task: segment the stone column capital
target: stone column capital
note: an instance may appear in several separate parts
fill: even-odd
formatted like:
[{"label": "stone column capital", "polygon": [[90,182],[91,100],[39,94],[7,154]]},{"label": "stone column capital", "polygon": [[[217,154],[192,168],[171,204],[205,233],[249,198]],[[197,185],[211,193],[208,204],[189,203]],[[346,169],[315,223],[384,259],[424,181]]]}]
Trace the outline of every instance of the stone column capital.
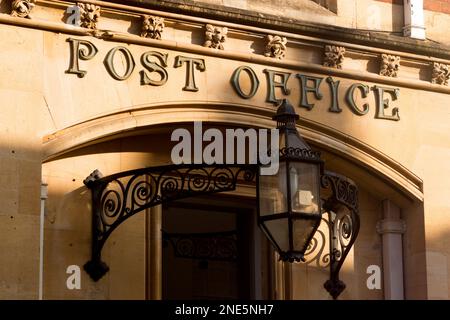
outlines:
[{"label": "stone column capital", "polygon": [[382,235],[388,233],[401,234],[405,233],[406,229],[406,222],[402,220],[398,219],[384,219],[382,220],[381,220],[377,223],[376,228],[377,232]]}]

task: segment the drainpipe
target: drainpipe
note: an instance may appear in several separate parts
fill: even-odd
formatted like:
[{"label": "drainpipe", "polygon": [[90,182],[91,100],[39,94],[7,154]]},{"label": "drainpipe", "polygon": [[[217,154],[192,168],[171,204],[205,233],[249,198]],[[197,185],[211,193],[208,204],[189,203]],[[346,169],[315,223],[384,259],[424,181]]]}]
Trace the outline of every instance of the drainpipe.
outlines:
[{"label": "drainpipe", "polygon": [[41,182],[41,193],[40,200],[41,198],[40,219],[40,236],[39,255],[40,253],[39,262],[39,288],[38,299],[41,300],[43,299],[43,275],[44,253],[44,232],[45,210],[45,202],[48,197],[47,183]]},{"label": "drainpipe", "polygon": [[404,0],[404,23],[403,32],[405,37],[409,37],[414,39],[425,40],[426,38],[425,28],[424,21],[424,13],[423,0]]}]

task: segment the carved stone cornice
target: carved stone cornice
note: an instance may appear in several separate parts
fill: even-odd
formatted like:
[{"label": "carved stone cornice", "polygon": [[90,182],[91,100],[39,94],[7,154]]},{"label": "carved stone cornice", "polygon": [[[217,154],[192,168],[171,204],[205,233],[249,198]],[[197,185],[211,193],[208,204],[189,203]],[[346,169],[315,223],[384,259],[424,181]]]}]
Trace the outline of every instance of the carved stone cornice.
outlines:
[{"label": "carved stone cornice", "polygon": [[419,40],[397,35],[374,31],[359,30],[320,23],[309,22],[293,19],[287,19],[283,16],[266,13],[262,14],[253,10],[241,9],[230,7],[225,7],[222,5],[209,2],[205,3],[193,0],[121,0],[121,3],[126,5],[186,15],[192,17],[207,17],[212,19],[231,22],[246,26],[271,29],[274,33],[281,32],[286,32],[316,37],[333,40],[359,44],[378,48],[412,53],[427,56],[431,56],[450,60],[450,47],[436,42]]},{"label": "carved stone cornice", "polygon": [[450,70],[449,65],[435,62],[433,64],[432,76],[432,80],[430,81],[434,84],[444,85],[448,85],[448,84],[450,77]]},{"label": "carved stone cornice", "polygon": [[35,6],[35,0],[13,0],[11,4],[11,16],[16,17],[27,18],[31,18],[30,13]]},{"label": "carved stone cornice", "polygon": [[97,23],[100,16],[100,10],[101,12],[100,6],[94,5],[95,4],[83,3],[77,3],[78,8],[79,6],[80,12],[80,26],[84,28],[91,29],[97,29]]},{"label": "carved stone cornice", "polygon": [[143,17],[142,24],[141,37],[160,40],[162,36],[162,33],[165,27],[164,18],[155,16],[144,15]]},{"label": "carved stone cornice", "polygon": [[204,47],[212,48],[222,50],[224,50],[223,43],[226,43],[225,42],[227,38],[228,28],[226,27],[222,27],[214,26],[210,24],[207,24],[206,27],[205,38]]},{"label": "carved stone cornice", "polygon": [[382,54],[381,57],[380,70],[379,74],[383,76],[390,77],[397,77],[400,66],[400,56],[386,54]]},{"label": "carved stone cornice", "polygon": [[276,35],[267,35],[266,40],[266,45],[264,55],[268,57],[274,57],[272,58],[282,59],[285,57],[287,49],[286,44],[287,46],[287,38],[285,37],[280,36]]},{"label": "carved stone cornice", "polygon": [[343,64],[346,50],[345,47],[330,45],[326,45],[325,48],[323,65],[327,67],[342,69]]},{"label": "carved stone cornice", "polygon": [[[131,0],[123,0],[128,5],[92,0],[76,0],[78,4],[100,6],[106,26],[111,26],[114,30],[102,30],[86,28],[76,28],[63,22],[67,12],[67,3],[52,0],[37,2],[38,10],[34,9],[37,20],[21,19],[7,15],[0,15],[0,23],[8,24],[53,32],[83,36],[92,36],[110,41],[148,46],[152,44],[152,39],[140,35],[142,30],[142,19],[144,15],[161,17],[171,21],[172,30],[161,41],[161,47],[177,50],[188,50],[189,52],[263,64],[285,68],[289,66],[295,68],[303,68],[320,73],[357,79],[442,93],[450,94],[450,85],[437,85],[440,80],[433,84],[431,75],[434,62],[450,66],[450,48],[445,51],[447,60],[439,58],[441,50],[425,55],[418,51],[411,53],[404,51],[390,51],[388,45],[382,50],[366,40],[365,46],[359,45],[357,39],[351,42],[341,42],[338,36],[332,38],[323,36],[312,38],[305,33],[295,33],[300,22],[293,20],[290,29],[284,32],[282,26],[286,25],[286,21],[267,16],[260,18],[272,23],[269,29],[262,29],[260,24],[254,26],[250,23],[245,23],[246,17],[240,16],[231,22],[227,17],[221,16],[222,20],[213,20],[212,11],[198,19],[187,11],[174,13],[144,9],[148,1],[144,0],[139,4],[130,7]],[[204,29],[206,24],[232,29],[234,31],[222,38],[229,42],[228,37],[233,38],[232,45],[236,47],[226,51],[207,49],[193,37],[199,29]],[[396,76],[387,66],[382,80],[379,76],[380,71],[368,67],[383,54],[399,57],[414,69],[414,77],[404,77],[400,74]],[[324,67],[323,49],[326,45],[346,48],[346,55],[351,54],[351,60],[366,61],[369,56],[370,64],[354,64],[344,65],[341,69]],[[265,36],[272,34],[286,38],[289,43],[290,56],[302,59],[267,59],[264,55]],[[181,39],[174,35],[180,27],[184,32],[189,31],[191,37]],[[340,28],[340,35],[357,34],[359,30]],[[131,16],[139,18],[131,20],[132,26],[125,23],[114,23],[114,18],[123,21]],[[316,27],[331,34],[336,27],[322,25]],[[252,50],[251,42],[261,42],[256,45],[263,47],[258,53]],[[223,48],[224,43],[209,41],[210,47]],[[416,48],[438,46],[422,42]],[[426,72],[430,74],[426,82],[420,75]],[[77,9],[76,21],[80,22]],[[412,42],[403,38],[399,41]],[[397,37],[389,35],[390,40]],[[232,17],[233,11],[227,12]],[[60,16],[55,13],[59,9]],[[438,45],[444,51],[444,46]],[[45,9],[51,7],[53,11]],[[304,56],[305,51],[310,52]]]}]

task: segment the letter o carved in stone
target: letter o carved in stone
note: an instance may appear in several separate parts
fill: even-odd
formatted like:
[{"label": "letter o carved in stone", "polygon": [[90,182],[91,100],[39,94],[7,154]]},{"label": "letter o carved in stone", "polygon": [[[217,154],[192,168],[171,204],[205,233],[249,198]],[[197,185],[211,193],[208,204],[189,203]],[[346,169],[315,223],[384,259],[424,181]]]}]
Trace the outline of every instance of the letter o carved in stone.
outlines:
[{"label": "letter o carved in stone", "polygon": [[[106,56],[104,62],[106,68],[109,74],[115,79],[121,81],[126,80],[130,76],[133,71],[135,67],[135,63],[132,55],[130,51],[126,48],[122,46],[118,46],[110,50]],[[121,52],[125,58],[126,66],[125,71],[123,75],[119,75],[116,70],[114,64],[114,58],[117,51]]]}]

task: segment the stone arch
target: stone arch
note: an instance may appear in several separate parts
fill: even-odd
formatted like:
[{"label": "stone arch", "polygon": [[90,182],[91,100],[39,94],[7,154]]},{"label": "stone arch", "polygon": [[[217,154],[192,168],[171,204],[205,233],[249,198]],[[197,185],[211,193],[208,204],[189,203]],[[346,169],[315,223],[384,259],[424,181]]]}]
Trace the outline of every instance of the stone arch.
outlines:
[{"label": "stone arch", "polygon": [[[124,136],[134,135],[138,132],[144,132],[150,128],[172,124],[200,121],[212,123],[219,123],[223,125],[266,128],[273,128],[274,123],[271,119],[274,110],[270,108],[252,107],[240,105],[203,103],[173,104],[161,106],[155,106],[118,112],[97,117],[71,126],[48,135],[43,140],[43,163],[62,156],[68,152],[90,145]],[[381,193],[390,194],[392,190],[399,190],[399,201],[417,200],[423,201],[423,187],[422,180],[412,172],[382,152],[355,138],[344,134],[330,127],[301,117],[298,127],[303,137],[313,146],[324,151],[334,159],[338,157],[353,164],[364,175],[363,180],[373,182],[375,188]]]},{"label": "stone arch", "polygon": [[[83,164],[72,162],[77,167],[73,170],[80,174],[82,179],[97,167],[90,162],[92,154],[99,152],[97,146],[137,136],[150,136],[159,129],[166,133],[179,126],[189,124],[195,121],[202,121],[213,126],[220,124],[227,127],[246,127],[273,128],[274,124],[271,118],[275,110],[271,107],[209,103],[194,103],[158,105],[108,114],[81,122],[47,136],[43,141],[44,165],[51,165],[45,171],[52,172],[52,164],[73,156],[87,155]],[[405,211],[406,223],[411,225],[423,220],[422,191],[422,181],[418,177],[382,152],[348,135],[342,133],[329,126],[306,119],[302,117],[298,124],[300,132],[310,145],[322,152],[328,170],[339,172],[349,177],[365,190],[364,194],[369,198],[364,201],[373,203],[365,215],[371,219],[364,221],[362,236],[377,235],[375,227],[382,209],[376,206],[384,199],[390,199]],[[86,228],[89,224],[91,215],[89,207],[90,198],[86,189],[82,188],[72,191],[70,186],[55,196],[51,195],[53,205],[58,205],[58,196],[64,199],[62,208],[54,209],[60,220],[72,219],[68,225],[81,233],[86,237],[91,235]],[[405,260],[420,255],[420,248],[409,249],[405,244]],[[366,254],[368,239],[355,246],[355,255]],[[405,280],[407,287],[409,279],[414,279],[414,272],[423,266],[415,267],[405,271]],[[83,247],[83,257],[79,263],[84,263],[91,249],[86,240]],[[74,210],[69,207],[76,201],[83,201],[87,206]],[[380,251],[379,239],[371,250],[376,253]],[[415,235],[414,246],[418,245],[421,240]],[[344,272],[348,278],[355,279],[352,273]],[[363,269],[355,270],[359,275],[366,273]],[[161,163],[148,162],[144,165],[161,165]],[[56,164],[56,168],[63,168],[65,164]],[[115,270],[120,273],[120,267],[115,266]],[[141,167],[142,163],[136,166],[130,164],[135,168]],[[102,156],[109,161],[108,154]],[[407,236],[409,243],[413,237]],[[107,162],[101,162],[100,167]],[[295,297],[300,297],[297,292]]]}]

